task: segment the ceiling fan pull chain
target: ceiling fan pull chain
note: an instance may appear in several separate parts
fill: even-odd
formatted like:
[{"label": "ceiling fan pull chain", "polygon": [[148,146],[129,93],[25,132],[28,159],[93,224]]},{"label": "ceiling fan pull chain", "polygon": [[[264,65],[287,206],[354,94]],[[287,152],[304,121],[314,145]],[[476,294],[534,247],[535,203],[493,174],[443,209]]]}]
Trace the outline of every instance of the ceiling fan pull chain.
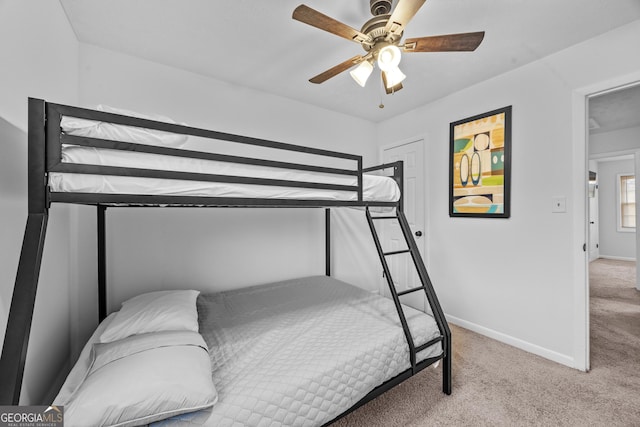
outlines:
[{"label": "ceiling fan pull chain", "polygon": [[379,108],[382,109],[385,107],[383,103],[383,98],[384,82],[381,75],[380,79],[381,87],[382,90],[379,92],[380,100]]}]

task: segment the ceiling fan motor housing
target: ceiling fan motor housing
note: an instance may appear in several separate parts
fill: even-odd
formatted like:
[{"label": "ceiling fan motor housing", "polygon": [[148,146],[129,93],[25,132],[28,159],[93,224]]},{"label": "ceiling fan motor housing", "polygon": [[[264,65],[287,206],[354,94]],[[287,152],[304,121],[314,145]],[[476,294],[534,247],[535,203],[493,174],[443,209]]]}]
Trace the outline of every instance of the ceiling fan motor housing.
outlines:
[{"label": "ceiling fan motor housing", "polygon": [[370,0],[370,10],[373,15],[376,16],[390,13],[392,5],[392,0]]},{"label": "ceiling fan motor housing", "polygon": [[389,44],[396,44],[402,38],[402,33],[398,35],[386,31],[386,26],[391,15],[387,14],[375,16],[366,22],[362,27],[361,32],[371,37],[372,44],[363,43],[362,46],[366,51],[370,51],[378,44],[383,41]]}]

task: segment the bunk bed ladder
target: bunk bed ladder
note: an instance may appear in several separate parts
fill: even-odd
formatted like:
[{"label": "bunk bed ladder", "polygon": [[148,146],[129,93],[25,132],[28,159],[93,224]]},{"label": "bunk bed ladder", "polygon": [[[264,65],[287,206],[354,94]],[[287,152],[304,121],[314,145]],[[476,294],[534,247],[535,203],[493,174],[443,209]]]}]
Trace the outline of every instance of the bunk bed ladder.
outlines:
[{"label": "bunk bed ladder", "polygon": [[[451,333],[437,298],[425,266],[414,239],[408,222],[402,210],[396,208],[394,215],[372,216],[368,206],[365,213],[383,269],[383,273],[399,316],[410,352],[410,361],[412,369],[415,373],[417,369],[416,354],[436,343],[441,341],[444,355],[442,359],[443,365],[443,391],[447,394],[451,394]],[[440,331],[440,336],[423,344],[416,346],[405,316],[399,297],[411,293],[424,291],[430,306],[432,313]],[[410,253],[420,281],[422,285],[401,291],[397,291],[386,257],[406,253]],[[373,220],[397,220],[402,231],[403,236],[407,245],[407,249],[384,252]]]}]

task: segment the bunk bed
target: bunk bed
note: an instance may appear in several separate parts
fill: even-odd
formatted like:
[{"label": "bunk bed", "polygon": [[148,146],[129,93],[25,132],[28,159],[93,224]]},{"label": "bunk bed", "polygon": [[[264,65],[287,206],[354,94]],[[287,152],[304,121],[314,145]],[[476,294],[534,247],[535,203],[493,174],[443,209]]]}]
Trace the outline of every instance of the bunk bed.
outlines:
[{"label": "bunk bed", "polygon": [[[287,326],[297,325],[306,331],[314,328],[301,325],[306,321],[313,325],[323,324],[324,337],[307,337],[303,349],[346,328],[338,323],[328,330],[331,319],[345,319],[341,310],[351,311],[351,316],[378,316],[364,322],[376,332],[389,331],[392,341],[379,344],[393,350],[371,367],[386,366],[390,369],[371,368],[381,376],[363,387],[337,385],[343,391],[324,400],[340,401],[320,416],[296,418],[297,414],[278,411],[274,402],[238,410],[244,424],[260,424],[260,410],[281,413],[270,417],[276,423],[300,425],[329,424],[429,366],[442,362],[442,391],[451,394],[451,334],[402,208],[402,161],[363,169],[361,156],[196,128],[161,118],[152,118],[118,110],[93,110],[29,99],[28,148],[28,215],[0,364],[0,405],[17,405],[19,401],[50,203],[84,204],[97,206],[99,327],[90,339],[60,392],[70,394],[89,373],[81,367],[106,354],[127,361],[110,343],[134,340],[133,348],[168,347],[157,343],[175,339],[202,357],[194,348],[207,350],[213,371],[212,375],[224,384],[213,385],[204,404],[172,413],[173,417],[155,416],[140,419],[175,425],[203,424],[209,418],[221,424],[234,424],[226,415],[216,418],[216,409],[232,401],[231,390],[244,390],[243,384],[230,384],[228,371],[243,371],[248,368],[231,364],[246,348],[238,345],[249,335],[264,337],[274,332],[266,329],[265,312],[270,320],[284,318]],[[319,208],[325,209],[325,275],[209,295],[191,291],[186,317],[189,331],[134,331],[106,342],[100,338],[132,307],[134,317],[140,304],[125,302],[120,310],[108,315],[106,263],[106,210],[124,206]],[[391,300],[356,288],[331,278],[331,211],[332,207],[358,207],[364,210],[389,289]],[[274,159],[181,148],[186,135],[261,150],[290,153],[321,160],[287,162]],[[332,365],[308,378],[307,368],[329,363],[326,357],[295,349],[296,360],[282,363],[260,392],[272,396],[280,392],[269,389],[279,375],[299,368],[304,381],[323,382]],[[421,286],[397,291],[386,258],[404,253],[411,255]],[[406,249],[384,252],[375,224],[386,220],[398,222],[406,242]],[[402,305],[400,296],[424,291],[431,313],[426,314]],[[318,410],[301,404],[302,397],[283,396],[293,411]],[[344,362],[355,377],[361,376],[362,354]],[[296,318],[304,307],[311,307],[315,317]],[[302,393],[316,403],[317,387]],[[238,313],[226,310],[231,306],[254,307]],[[275,343],[292,342],[295,338],[278,336]],[[184,301],[170,302],[169,309],[185,306]],[[364,357],[379,350],[374,347],[364,348]],[[347,343],[355,341],[359,332],[345,337]],[[276,351],[271,348],[259,352],[261,361],[264,353]],[[238,400],[251,401],[255,396],[242,396]],[[251,381],[260,382],[258,369]],[[286,301],[269,306],[269,301]],[[367,336],[363,343],[376,340]]]}]

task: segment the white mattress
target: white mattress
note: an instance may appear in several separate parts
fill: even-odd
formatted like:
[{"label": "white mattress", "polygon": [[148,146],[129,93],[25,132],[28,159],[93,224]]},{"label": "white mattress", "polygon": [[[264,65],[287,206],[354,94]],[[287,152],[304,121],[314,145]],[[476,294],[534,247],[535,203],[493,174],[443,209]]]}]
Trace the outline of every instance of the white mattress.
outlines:
[{"label": "white mattress", "polygon": [[[200,425],[215,426],[319,426],[333,419],[355,404],[374,388],[410,367],[408,349],[402,328],[392,301],[328,277],[318,276],[209,295],[201,295],[198,300],[200,330],[210,350],[213,381],[220,398],[212,409],[179,416],[154,424],[158,426]],[[433,317],[406,306],[405,312],[417,346],[440,335]],[[442,354],[442,344],[438,343],[418,353],[418,360]]]},{"label": "white mattress", "polygon": [[[282,199],[333,200],[347,201],[357,200],[356,192],[287,187],[162,179],[63,173],[54,172],[49,174],[49,184],[51,192],[73,192],[150,195],[171,195],[201,197],[273,198]],[[194,159],[135,152],[75,146],[63,146],[62,162],[73,163],[189,172],[274,179],[357,186],[356,176],[348,176],[313,172],[299,171],[198,159]],[[363,201],[396,202],[400,197],[400,191],[395,180],[389,177],[365,174],[363,178]]]}]

